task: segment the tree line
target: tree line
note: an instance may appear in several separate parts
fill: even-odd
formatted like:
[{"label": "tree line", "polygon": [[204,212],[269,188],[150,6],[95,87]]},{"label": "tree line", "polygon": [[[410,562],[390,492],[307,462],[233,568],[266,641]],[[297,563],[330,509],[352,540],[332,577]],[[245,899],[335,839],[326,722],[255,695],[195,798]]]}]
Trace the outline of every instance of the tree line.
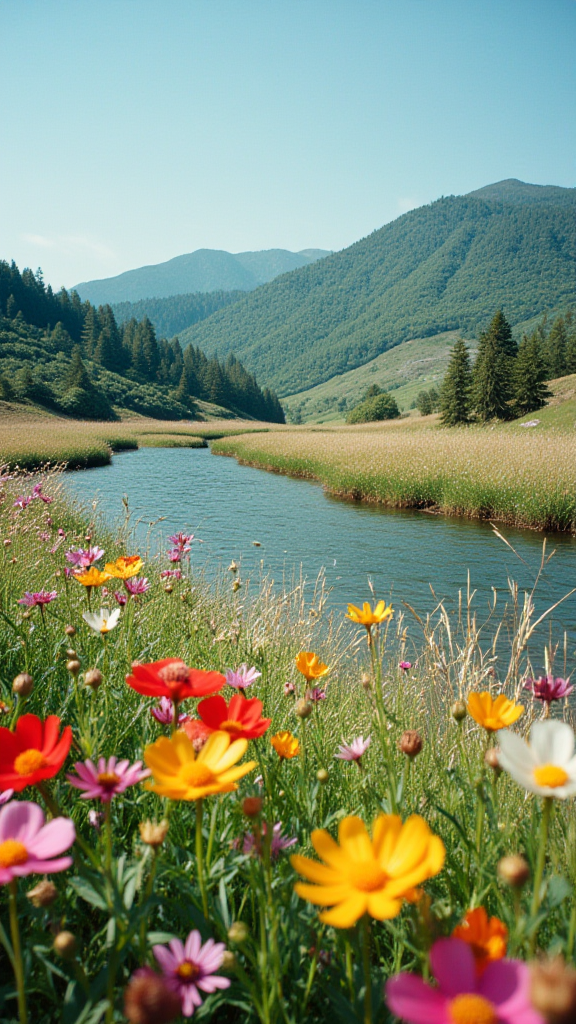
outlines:
[{"label": "tree line", "polygon": [[460,338],[455,343],[440,391],[439,404],[442,422],[448,426],[468,423],[475,419],[483,422],[494,419],[506,420],[525,415],[542,407],[550,396],[546,381],[576,372],[576,325],[572,311],[558,316],[549,327],[546,317],[530,335],[524,334],[519,344],[513,339],[511,326],[500,308],[495,314],[487,330],[480,335],[476,359],[472,367],[469,350],[464,340]]}]

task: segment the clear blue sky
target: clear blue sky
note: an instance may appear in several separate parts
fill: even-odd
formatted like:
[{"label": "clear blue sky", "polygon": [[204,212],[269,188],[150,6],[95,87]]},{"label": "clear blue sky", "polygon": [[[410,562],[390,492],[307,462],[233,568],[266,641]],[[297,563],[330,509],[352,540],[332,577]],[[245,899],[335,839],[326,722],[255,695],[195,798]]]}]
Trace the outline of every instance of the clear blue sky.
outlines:
[{"label": "clear blue sky", "polygon": [[576,0],[48,0],[2,0],[0,14],[0,257],[42,269],[53,286],[106,276],[204,247],[237,251],[270,247],[341,249],[410,208],[451,193],[460,194],[509,176],[540,184],[576,185]]}]

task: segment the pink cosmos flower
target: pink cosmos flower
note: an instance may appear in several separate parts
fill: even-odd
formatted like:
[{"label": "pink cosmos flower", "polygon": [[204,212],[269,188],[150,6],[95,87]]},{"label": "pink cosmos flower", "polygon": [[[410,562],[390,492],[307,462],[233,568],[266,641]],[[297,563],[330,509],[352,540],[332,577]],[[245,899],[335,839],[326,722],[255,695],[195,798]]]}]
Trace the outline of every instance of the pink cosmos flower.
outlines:
[{"label": "pink cosmos flower", "polygon": [[53,591],[49,592],[43,589],[39,592],[25,592],[23,598],[19,599],[17,603],[30,607],[41,606],[48,604],[57,598],[57,591]]},{"label": "pink cosmos flower", "polygon": [[[160,724],[168,725],[172,724],[174,715],[174,706],[172,700],[168,697],[160,697],[159,705],[150,709],[152,715]],[[178,716],[179,724],[189,720],[189,716],[183,713]]]},{"label": "pink cosmos flower", "polygon": [[54,500],[53,497],[43,494],[42,491],[43,485],[40,483],[34,486],[32,491],[31,500],[38,499],[42,501],[46,504],[50,504]]},{"label": "pink cosmos flower", "polygon": [[22,510],[26,508],[30,505],[33,500],[31,496],[27,496],[21,495],[15,500],[13,507],[18,508]]},{"label": "pink cosmos flower", "polygon": [[543,1018],[531,1007],[529,997],[529,973],[527,965],[519,961],[505,959],[490,962],[483,973],[478,978],[472,950],[468,944],[458,939],[441,939],[434,943],[430,953],[430,963],[439,987],[433,987],[416,975],[401,973],[387,982],[385,991],[388,1006],[396,1016],[410,1024],[452,1024],[469,1021],[489,1021],[495,1024],[544,1024]]},{"label": "pink cosmos flower", "polygon": [[193,1015],[195,1007],[202,1005],[200,991],[210,994],[219,989],[227,989],[230,985],[230,979],[213,974],[222,966],[225,945],[210,939],[202,945],[200,932],[194,929],[188,936],[184,945],[179,939],[172,939],[168,945],[153,945],[153,953],[171,989],[180,995],[183,1016],[188,1017]]},{"label": "pink cosmos flower", "polygon": [[72,865],[72,856],[58,856],[71,847],[75,839],[75,829],[72,821],[62,817],[54,818],[46,825],[43,811],[36,803],[24,801],[14,801],[0,808],[0,884],[8,884],[13,879],[34,873],[39,874],[53,873],[65,870]]},{"label": "pink cosmos flower", "polygon": [[248,669],[246,664],[242,664],[237,670],[228,669],[225,671],[226,681],[232,687],[238,689],[244,689],[253,684],[257,678],[261,677],[261,673],[254,667]]},{"label": "pink cosmos flower", "polygon": [[58,535],[61,539],[65,539],[66,538],[66,534],[63,528],[59,527],[57,533],[58,531]]},{"label": "pink cosmos flower", "polygon": [[314,687],[306,691],[306,699],[314,703],[316,703],[322,700],[326,699],[327,695],[326,690],[318,687]]},{"label": "pink cosmos flower", "polygon": [[528,678],[523,687],[532,692],[534,698],[538,700],[549,704],[554,701],[559,700],[567,696],[573,692],[574,688],[568,680],[550,675],[541,676],[536,679]]},{"label": "pink cosmos flower", "polygon": [[8,789],[1,793],[0,794],[0,806],[6,803],[11,799],[14,794],[14,789]]},{"label": "pink cosmos flower", "polygon": [[150,589],[150,584],[147,577],[141,578],[136,577],[123,581],[128,592],[134,597],[144,594]]},{"label": "pink cosmos flower", "polygon": [[170,562],[176,563],[181,561],[182,556],[186,549],[175,548],[168,551],[168,558]]},{"label": "pink cosmos flower", "polygon": [[406,672],[412,668],[412,663],[408,661],[401,661],[399,664],[399,668],[404,671]]},{"label": "pink cosmos flower", "polygon": [[103,813],[95,810],[96,809],[91,809],[88,815],[88,819],[89,823],[94,829],[99,830],[101,826],[103,818]]},{"label": "pink cosmos flower", "polygon": [[[282,826],[281,821],[273,825],[271,842],[270,847],[270,854],[272,859],[276,859],[281,851],[291,847],[297,843],[297,837],[288,838],[281,834]],[[242,853],[249,854],[256,850],[260,853],[259,844],[252,831],[245,834],[242,844]],[[267,825],[264,821],[262,824],[262,831],[263,835],[267,835]]]},{"label": "pink cosmos flower", "polygon": [[290,681],[284,683],[283,691],[286,696],[295,693],[296,688],[294,683]]},{"label": "pink cosmos flower", "polygon": [[142,770],[142,762],[138,761],[131,765],[128,760],[117,761],[116,757],[112,756],[107,760],[99,757],[97,768],[90,759],[83,762],[78,762],[74,765],[79,777],[68,774],[67,779],[70,784],[76,788],[83,790],[82,799],[99,799],[104,803],[110,802],[114,796],[121,794],[129,787],[138,783],[151,774],[149,769]]},{"label": "pink cosmos flower", "polygon": [[194,540],[194,534],[189,535],[181,532],[168,537],[168,541],[175,547],[182,549],[186,548],[190,550],[188,546]]},{"label": "pink cosmos flower", "polygon": [[182,573],[180,569],[168,569],[160,572],[160,578],[164,578],[182,579]]},{"label": "pink cosmos flower", "polygon": [[127,604],[128,598],[126,593],[119,591],[114,591],[114,596],[119,606],[124,606]]},{"label": "pink cosmos flower", "polygon": [[78,568],[88,568],[97,561],[104,555],[104,549],[94,546],[87,549],[80,548],[76,549],[72,548],[65,555],[66,559]]},{"label": "pink cosmos flower", "polygon": [[361,758],[369,747],[371,742],[371,737],[364,738],[361,736],[353,740],[352,744],[341,744],[335,756],[335,758],[347,761],[353,761],[360,762]]}]

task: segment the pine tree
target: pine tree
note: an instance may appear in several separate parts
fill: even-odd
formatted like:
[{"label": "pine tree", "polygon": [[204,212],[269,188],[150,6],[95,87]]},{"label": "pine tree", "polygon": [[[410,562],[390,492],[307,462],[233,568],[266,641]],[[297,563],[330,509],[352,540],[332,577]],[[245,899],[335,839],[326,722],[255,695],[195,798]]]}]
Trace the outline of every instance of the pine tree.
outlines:
[{"label": "pine tree", "polygon": [[472,375],[471,405],[480,419],[485,421],[495,418],[508,419],[511,411],[508,403],[512,392],[512,373],[517,347],[512,337],[511,329],[502,311],[498,310],[491,322],[487,331],[480,335],[478,352]]},{"label": "pine tree", "polygon": [[77,345],[73,348],[70,366],[65,383],[66,390],[74,387],[87,391],[93,386],[90,377],[82,359],[81,348]]},{"label": "pine tree", "polygon": [[456,342],[451,354],[446,374],[443,381],[440,392],[440,400],[441,422],[446,426],[454,426],[460,424],[468,423],[470,419],[470,402],[472,379],[469,351],[464,340],[460,337]]},{"label": "pine tree", "polygon": [[558,316],[554,322],[547,339],[545,354],[546,363],[548,368],[549,378],[553,379],[561,377],[565,375],[567,371],[567,335],[563,316]]},{"label": "pine tree", "polygon": [[49,340],[51,348],[55,352],[62,352],[68,355],[70,355],[74,346],[71,338],[61,322],[58,322],[50,334]]},{"label": "pine tree", "polygon": [[513,339],[511,326],[504,316],[502,309],[499,309],[495,314],[488,328],[488,333],[493,336],[498,346],[504,354],[512,358],[516,356],[518,347],[514,339]]},{"label": "pine tree", "polygon": [[551,394],[545,383],[547,375],[547,370],[542,353],[542,348],[539,335],[537,331],[529,337],[524,336],[520,344],[514,368],[512,381],[514,409],[516,416],[523,416],[542,407]]},{"label": "pine tree", "polygon": [[86,357],[92,358],[96,346],[100,331],[100,326],[95,308],[91,305],[86,314],[81,334],[81,341],[82,349]]},{"label": "pine tree", "polygon": [[568,334],[566,348],[566,373],[571,374],[576,373],[576,323],[570,312],[565,319],[567,326]]}]

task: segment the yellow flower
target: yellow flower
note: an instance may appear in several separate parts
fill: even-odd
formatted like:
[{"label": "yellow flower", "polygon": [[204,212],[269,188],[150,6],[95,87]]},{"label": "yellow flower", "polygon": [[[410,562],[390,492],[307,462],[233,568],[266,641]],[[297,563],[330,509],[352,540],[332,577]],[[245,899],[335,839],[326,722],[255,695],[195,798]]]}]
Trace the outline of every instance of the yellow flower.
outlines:
[{"label": "yellow flower", "polygon": [[115,562],[105,564],[105,570],[110,576],[124,580],[128,579],[138,574],[143,566],[142,559],[138,556],[119,557]]},{"label": "yellow flower", "polygon": [[365,626],[369,632],[373,625],[378,625],[394,616],[392,606],[387,606],[383,600],[379,600],[373,610],[368,602],[364,602],[362,609],[352,604],[348,604],[348,611],[346,616],[352,621]]},{"label": "yellow flower", "polygon": [[102,585],[111,578],[111,574],[106,571],[103,572],[94,566],[91,566],[90,568],[79,573],[74,573],[74,578],[86,587],[98,587]]},{"label": "yellow flower", "polygon": [[299,740],[288,731],[282,731],[272,736],[270,741],[279,756],[283,759],[291,759],[300,753]]},{"label": "yellow flower", "polygon": [[488,691],[480,693],[472,692],[468,695],[467,710],[471,717],[488,732],[493,732],[511,725],[518,720],[524,710],[524,706],[515,703],[501,694],[494,700]]},{"label": "yellow flower", "polygon": [[328,666],[321,662],[315,653],[302,651],[298,655],[295,660],[297,669],[305,677],[308,682],[314,679],[320,678],[329,672]]},{"label": "yellow flower", "polygon": [[231,742],[230,734],[222,731],[213,732],[197,755],[192,743],[183,731],[176,731],[171,738],[162,737],[144,749],[144,761],[152,771],[155,784],[151,783],[145,787],[160,795],[176,800],[197,800],[213,794],[237,790],[237,780],[256,768],[256,761],[250,761],[240,765],[236,764],[247,750],[248,740],[238,739]]},{"label": "yellow flower", "polygon": [[412,901],[416,898],[415,887],[441,872],[445,858],[445,849],[441,839],[432,833],[427,823],[419,815],[412,815],[403,825],[400,816],[381,814],[374,821],[371,839],[363,821],[356,816],[344,817],[339,826],[338,843],[334,841],[326,830],[315,830],[311,836],[312,845],[324,862],[323,864],[300,855],[292,855],[291,862],[296,871],[316,885],[297,883],[295,889],[298,895],[314,904],[333,908],[320,914],[320,921],[338,928],[350,928],[366,913],[379,920],[391,919],[399,914],[404,899]]}]

